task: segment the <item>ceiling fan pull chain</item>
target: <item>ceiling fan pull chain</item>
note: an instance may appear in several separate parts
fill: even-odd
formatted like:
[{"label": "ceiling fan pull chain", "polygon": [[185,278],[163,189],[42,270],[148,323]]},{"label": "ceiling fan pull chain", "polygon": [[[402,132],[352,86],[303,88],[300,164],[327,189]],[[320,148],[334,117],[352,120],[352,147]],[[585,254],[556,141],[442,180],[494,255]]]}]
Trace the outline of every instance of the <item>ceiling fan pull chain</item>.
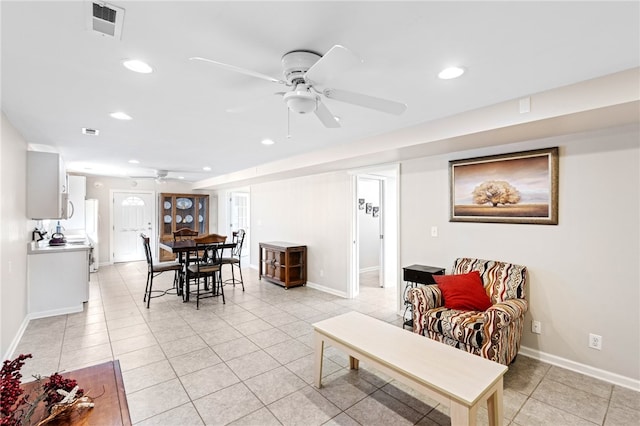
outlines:
[{"label": "ceiling fan pull chain", "polygon": [[287,139],[289,139],[291,138],[290,125],[290,110],[287,106]]}]

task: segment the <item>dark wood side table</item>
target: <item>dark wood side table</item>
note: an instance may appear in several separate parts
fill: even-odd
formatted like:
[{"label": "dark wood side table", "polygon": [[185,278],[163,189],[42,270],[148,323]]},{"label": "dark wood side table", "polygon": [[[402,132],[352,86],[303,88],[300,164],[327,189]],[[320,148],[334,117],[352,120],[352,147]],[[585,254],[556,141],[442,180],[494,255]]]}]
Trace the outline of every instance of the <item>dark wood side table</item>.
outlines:
[{"label": "dark wood side table", "polygon": [[[405,288],[403,293],[405,308],[403,316],[403,328],[406,326],[413,328],[413,314],[411,302],[408,299],[408,292],[410,288],[414,288],[419,284],[425,285],[436,284],[433,275],[445,275],[445,268],[415,264],[407,267],[403,267],[403,279],[405,282]],[[411,315],[407,318],[407,311]]]},{"label": "dark wood side table", "polygon": [[287,289],[290,287],[304,285],[306,284],[306,279],[307,247],[303,245],[286,242],[261,242],[259,245],[259,279],[264,278],[276,284],[283,286]]}]

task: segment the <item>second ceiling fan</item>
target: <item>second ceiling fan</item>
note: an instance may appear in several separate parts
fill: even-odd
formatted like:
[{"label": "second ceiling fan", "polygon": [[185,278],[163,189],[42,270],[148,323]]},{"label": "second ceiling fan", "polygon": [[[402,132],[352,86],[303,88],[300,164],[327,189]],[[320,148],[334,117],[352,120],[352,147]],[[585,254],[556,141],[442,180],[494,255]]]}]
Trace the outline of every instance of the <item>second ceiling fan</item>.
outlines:
[{"label": "second ceiling fan", "polygon": [[287,53],[282,57],[283,79],[275,78],[265,74],[201,57],[192,57],[188,59],[210,63],[227,70],[251,76],[289,87],[288,91],[274,93],[281,95],[289,110],[302,114],[314,113],[327,128],[340,128],[339,122],[322,101],[323,97],[400,116],[406,109],[406,105],[402,103],[358,93],[329,87],[330,82],[333,77],[362,62],[353,52],[341,45],[334,45],[324,56],[309,50],[297,50]]}]

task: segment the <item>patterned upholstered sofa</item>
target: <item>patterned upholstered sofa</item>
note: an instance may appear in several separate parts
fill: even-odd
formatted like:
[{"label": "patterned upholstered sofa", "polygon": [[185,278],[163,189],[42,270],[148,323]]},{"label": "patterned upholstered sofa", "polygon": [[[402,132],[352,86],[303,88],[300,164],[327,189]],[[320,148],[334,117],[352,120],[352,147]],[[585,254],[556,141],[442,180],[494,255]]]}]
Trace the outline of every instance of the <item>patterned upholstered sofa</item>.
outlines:
[{"label": "patterned upholstered sofa", "polygon": [[454,263],[452,274],[463,274],[475,271],[479,272],[485,290],[490,299],[491,305],[486,311],[470,311],[449,309],[445,308],[442,293],[437,285],[428,285],[410,289],[409,296],[413,309],[413,331],[436,340],[505,365],[510,364],[517,355],[523,330],[524,316],[528,309],[528,303],[525,297],[527,267],[503,262],[469,258],[457,258]]}]

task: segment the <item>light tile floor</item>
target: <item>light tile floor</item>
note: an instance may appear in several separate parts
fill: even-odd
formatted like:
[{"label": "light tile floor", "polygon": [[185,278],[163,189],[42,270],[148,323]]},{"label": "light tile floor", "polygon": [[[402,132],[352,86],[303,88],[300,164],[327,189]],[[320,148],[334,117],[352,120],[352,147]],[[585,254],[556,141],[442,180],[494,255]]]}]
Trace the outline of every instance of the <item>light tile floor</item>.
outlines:
[{"label": "light tile floor", "polygon": [[[226,304],[217,298],[204,300],[197,311],[194,302],[184,303],[174,295],[152,299],[150,310],[143,307],[142,298],[146,276],[146,264],[138,262],[105,267],[92,276],[90,300],[81,313],[31,321],[15,352],[35,355],[23,368],[24,377],[75,369],[115,359],[120,359],[132,421],[137,425],[208,425],[223,424],[246,425],[449,425],[448,409],[362,364],[359,371],[349,371],[347,357],[334,348],[327,348],[324,369],[323,388],[319,390],[312,385],[312,323],[352,309],[400,326],[401,321],[395,312],[394,290],[363,285],[358,299],[348,300],[305,287],[286,289],[258,279],[256,271],[245,269],[245,293],[238,287],[225,286]],[[504,413],[506,425],[640,425],[640,397],[639,393],[528,358],[520,355],[505,376]],[[171,277],[166,273],[156,279],[156,288],[170,286]],[[487,424],[487,409],[480,409],[478,423]]]}]

